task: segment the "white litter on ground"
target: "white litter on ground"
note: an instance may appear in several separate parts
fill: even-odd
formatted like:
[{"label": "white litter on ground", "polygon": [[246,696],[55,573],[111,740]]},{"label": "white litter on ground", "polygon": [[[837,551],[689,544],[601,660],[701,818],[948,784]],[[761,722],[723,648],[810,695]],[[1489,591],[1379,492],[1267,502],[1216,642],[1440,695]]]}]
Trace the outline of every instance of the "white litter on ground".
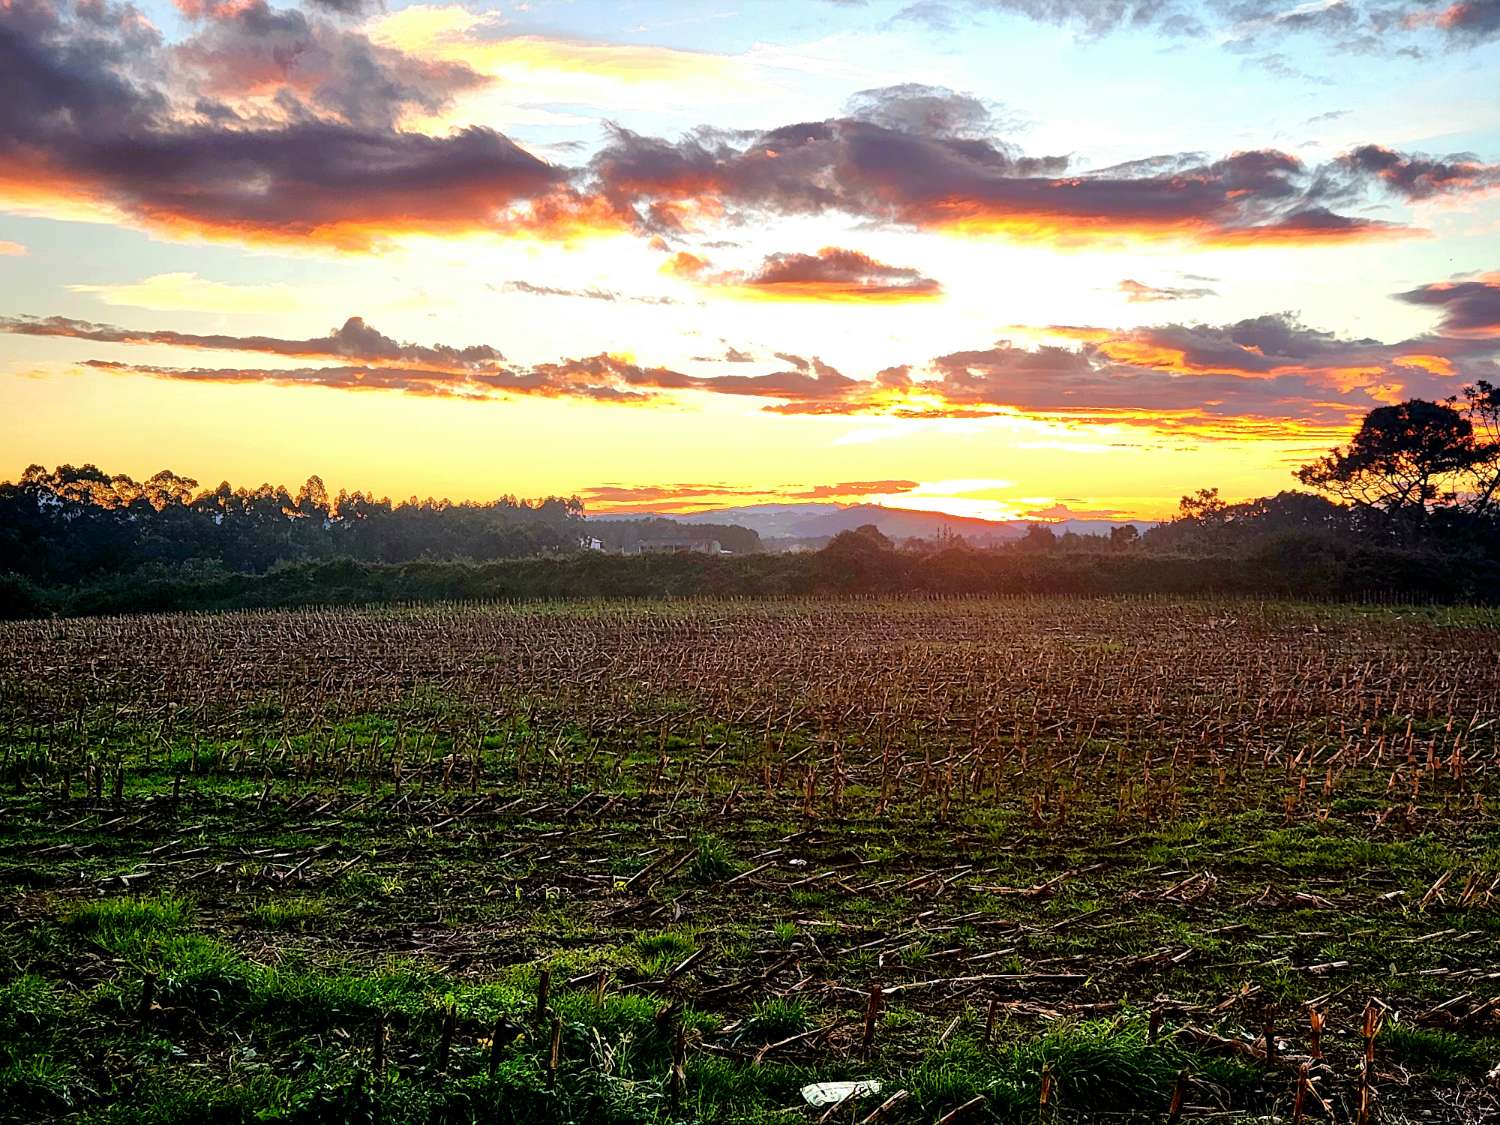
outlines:
[{"label": "white litter on ground", "polygon": [[817,1107],[825,1106],[864,1096],[879,1094],[882,1088],[879,1080],[870,1079],[854,1081],[840,1081],[813,1083],[802,1088],[801,1095],[809,1105]]}]

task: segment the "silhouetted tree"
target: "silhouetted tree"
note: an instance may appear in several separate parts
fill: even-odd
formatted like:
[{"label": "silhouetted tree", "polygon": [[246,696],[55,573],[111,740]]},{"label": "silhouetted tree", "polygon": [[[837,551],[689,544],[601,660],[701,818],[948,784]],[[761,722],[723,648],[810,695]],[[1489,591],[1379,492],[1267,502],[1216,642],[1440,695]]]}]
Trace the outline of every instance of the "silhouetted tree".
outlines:
[{"label": "silhouetted tree", "polygon": [[1238,554],[1263,547],[1269,538],[1296,535],[1314,536],[1327,540],[1353,535],[1357,529],[1351,517],[1352,510],[1315,493],[1291,491],[1231,504],[1221,500],[1217,489],[1205,489],[1181,500],[1179,517],[1148,530],[1141,539],[1147,549]]},{"label": "silhouetted tree", "polygon": [[1028,551],[1052,551],[1057,545],[1058,539],[1051,527],[1040,523],[1031,523],[1026,533],[1018,543],[1020,549]]},{"label": "silhouetted tree", "polygon": [[816,556],[819,586],[827,590],[849,592],[899,586],[905,561],[894,549],[892,542],[875,525],[867,524],[854,529],[838,532]]},{"label": "silhouetted tree", "polygon": [[1179,502],[1179,518],[1205,524],[1211,524],[1221,521],[1227,505],[1220,497],[1219,488],[1206,488],[1181,498]]},{"label": "silhouetted tree", "polygon": [[1469,471],[1471,488],[1470,509],[1475,515],[1486,516],[1491,514],[1492,507],[1500,502],[1500,388],[1484,380],[1479,380],[1473,385],[1465,387],[1463,394],[1465,414],[1473,429],[1476,442],[1487,454],[1478,458]]},{"label": "silhouetted tree", "polygon": [[867,523],[855,528],[852,532],[846,533],[867,541],[883,551],[890,551],[894,549],[894,544],[876,525]]},{"label": "silhouetted tree", "polygon": [[1492,451],[1475,439],[1472,422],[1451,405],[1416,399],[1370,411],[1352,441],[1297,471],[1302,482],[1361,508],[1378,510],[1404,522],[1422,524],[1435,506],[1456,501],[1458,481],[1490,457]]}]

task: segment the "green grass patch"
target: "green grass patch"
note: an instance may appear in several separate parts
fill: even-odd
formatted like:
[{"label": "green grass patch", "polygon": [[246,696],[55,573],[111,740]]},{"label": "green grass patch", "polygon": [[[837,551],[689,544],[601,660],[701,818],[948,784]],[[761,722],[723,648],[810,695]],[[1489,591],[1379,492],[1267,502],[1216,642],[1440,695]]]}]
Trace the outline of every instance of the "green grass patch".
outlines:
[{"label": "green grass patch", "polygon": [[1377,1049],[1407,1067],[1447,1077],[1481,1075],[1500,1062],[1500,1044],[1493,1040],[1479,1041],[1447,1031],[1420,1027],[1405,1023],[1392,1023],[1384,1028],[1377,1040]]},{"label": "green grass patch", "polygon": [[327,915],[327,904],[322,898],[279,898],[257,904],[251,912],[251,917],[260,927],[271,929],[306,930]]}]

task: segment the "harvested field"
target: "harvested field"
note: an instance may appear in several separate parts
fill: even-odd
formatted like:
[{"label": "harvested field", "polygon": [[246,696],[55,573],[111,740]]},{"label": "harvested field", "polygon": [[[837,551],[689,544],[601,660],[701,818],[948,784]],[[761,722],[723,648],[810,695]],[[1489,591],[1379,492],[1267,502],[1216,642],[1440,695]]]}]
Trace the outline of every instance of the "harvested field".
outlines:
[{"label": "harvested field", "polygon": [[[1500,612],[1473,610],[1140,600],[581,603],[49,621],[0,625],[0,1120],[723,1122],[1484,1121],[1500,1112],[1500,878]],[[867,1078],[883,1089],[832,1107],[809,1108],[798,1091],[809,1082]]]}]

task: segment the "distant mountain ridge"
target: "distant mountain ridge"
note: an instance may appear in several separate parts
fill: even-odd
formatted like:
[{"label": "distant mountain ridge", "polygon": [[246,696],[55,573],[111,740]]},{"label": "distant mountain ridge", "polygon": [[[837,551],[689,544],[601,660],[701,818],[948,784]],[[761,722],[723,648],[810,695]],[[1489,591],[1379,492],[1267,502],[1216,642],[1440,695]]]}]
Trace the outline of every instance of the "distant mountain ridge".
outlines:
[{"label": "distant mountain ridge", "polygon": [[[892,539],[933,538],[943,534],[958,535],[972,543],[996,543],[1021,539],[1033,523],[1045,523],[1059,533],[1103,534],[1124,522],[1133,522],[1142,530],[1153,525],[1145,521],[1077,520],[1047,521],[1002,521],[870,504],[795,503],[779,504],[773,503],[720,508],[687,514],[659,513],[664,517],[688,524],[730,524],[753,529],[765,540],[825,540],[847,530],[870,524]],[[589,516],[591,520],[639,519],[640,515],[602,515]]]}]

